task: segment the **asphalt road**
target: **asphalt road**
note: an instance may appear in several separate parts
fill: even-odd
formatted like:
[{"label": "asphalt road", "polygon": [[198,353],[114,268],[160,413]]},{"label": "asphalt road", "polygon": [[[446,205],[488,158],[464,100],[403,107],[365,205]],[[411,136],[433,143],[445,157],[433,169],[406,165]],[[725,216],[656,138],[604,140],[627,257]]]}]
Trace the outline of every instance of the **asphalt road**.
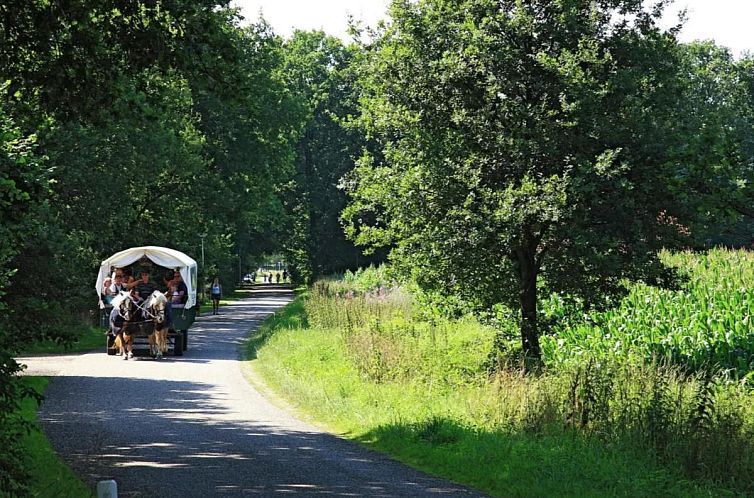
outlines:
[{"label": "asphalt road", "polygon": [[94,487],[99,480],[115,479],[120,497],[206,497],[234,495],[275,496],[427,497],[450,496],[483,496],[448,482],[431,477],[302,422],[264,398],[242,375],[239,349],[251,329],[257,327],[266,316],[292,299],[289,291],[259,293],[222,309],[221,314],[200,316],[189,332],[189,349],[183,357],[154,360],[147,358],[126,361],[102,352],[79,355],[25,358],[21,361],[29,365],[28,374],[52,375],[39,415],[44,430],[57,452],[86,483]]}]

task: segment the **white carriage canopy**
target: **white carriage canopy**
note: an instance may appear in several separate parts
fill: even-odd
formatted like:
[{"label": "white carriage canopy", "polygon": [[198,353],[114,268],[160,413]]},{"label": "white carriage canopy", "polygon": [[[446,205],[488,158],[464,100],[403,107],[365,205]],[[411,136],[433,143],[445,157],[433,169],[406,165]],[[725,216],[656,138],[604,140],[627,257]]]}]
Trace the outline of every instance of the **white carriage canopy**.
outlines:
[{"label": "white carriage canopy", "polygon": [[112,275],[114,269],[128,266],[144,258],[159,266],[179,271],[188,289],[188,295],[185,308],[193,307],[196,302],[197,276],[197,264],[195,260],[183,253],[173,249],[155,246],[145,246],[127,249],[117,253],[102,262],[98,274],[95,288],[99,299],[100,309],[105,307],[101,294],[105,278]]}]

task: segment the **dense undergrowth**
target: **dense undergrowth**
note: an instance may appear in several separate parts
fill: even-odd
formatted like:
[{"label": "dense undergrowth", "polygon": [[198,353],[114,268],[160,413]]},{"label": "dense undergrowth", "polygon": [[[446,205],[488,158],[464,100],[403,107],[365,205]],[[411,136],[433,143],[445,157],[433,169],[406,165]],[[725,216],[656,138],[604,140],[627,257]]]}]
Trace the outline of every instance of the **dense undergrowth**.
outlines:
[{"label": "dense undergrowth", "polygon": [[[308,294],[267,325],[252,344],[257,368],[273,386],[316,418],[360,440],[415,465],[498,496],[713,496],[754,494],[754,401],[747,377],[754,348],[750,345],[754,260],[749,252],[713,251],[707,254],[666,255],[669,261],[688,269],[689,280],[681,290],[670,292],[637,285],[618,309],[576,320],[571,312],[543,343],[547,367],[533,376],[510,364],[492,363],[500,332],[471,318],[452,320],[426,314],[405,289],[391,285],[381,269],[371,269],[341,279],[318,282]],[[551,316],[557,314],[557,298],[544,304]]]}]

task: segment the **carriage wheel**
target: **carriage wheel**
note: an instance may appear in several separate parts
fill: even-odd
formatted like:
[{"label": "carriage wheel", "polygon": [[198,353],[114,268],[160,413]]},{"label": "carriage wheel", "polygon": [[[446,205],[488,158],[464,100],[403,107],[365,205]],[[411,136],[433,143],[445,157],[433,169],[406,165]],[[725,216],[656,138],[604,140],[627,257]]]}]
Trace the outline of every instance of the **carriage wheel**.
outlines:
[{"label": "carriage wheel", "polygon": [[181,331],[176,331],[176,336],[174,336],[173,345],[174,345],[173,350],[173,356],[183,356],[183,335]]}]

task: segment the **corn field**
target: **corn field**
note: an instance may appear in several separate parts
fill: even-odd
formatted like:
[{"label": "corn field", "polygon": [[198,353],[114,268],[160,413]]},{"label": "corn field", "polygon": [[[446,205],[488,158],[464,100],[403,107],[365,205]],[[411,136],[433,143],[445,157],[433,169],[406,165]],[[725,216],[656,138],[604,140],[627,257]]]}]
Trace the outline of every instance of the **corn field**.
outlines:
[{"label": "corn field", "polygon": [[[562,323],[554,328],[553,333],[543,338],[543,352],[549,366],[557,366],[587,359],[630,361],[636,363],[661,359],[694,371],[709,369],[725,371],[738,378],[747,377],[754,369],[754,260],[752,252],[717,249],[704,254],[688,252],[662,255],[666,262],[679,268],[687,278],[680,291],[662,290],[644,285],[636,285],[618,308],[600,313],[594,313],[579,322]],[[560,304],[556,297],[548,304],[557,315]]]}]

